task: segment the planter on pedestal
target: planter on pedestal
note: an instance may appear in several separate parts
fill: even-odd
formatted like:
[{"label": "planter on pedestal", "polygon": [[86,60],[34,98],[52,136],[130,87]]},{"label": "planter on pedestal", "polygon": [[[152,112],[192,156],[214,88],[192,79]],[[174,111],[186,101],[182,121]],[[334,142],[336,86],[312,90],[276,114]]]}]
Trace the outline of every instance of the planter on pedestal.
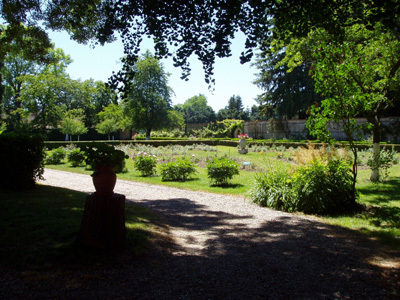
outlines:
[{"label": "planter on pedestal", "polygon": [[239,146],[238,153],[243,154],[244,154],[248,153],[248,149],[246,149],[247,141],[243,138],[242,137],[239,141]]},{"label": "planter on pedestal", "polygon": [[96,191],[96,195],[103,196],[109,196],[113,194],[113,192],[116,182],[117,176],[116,178],[116,174],[114,171],[114,167],[112,166],[98,166],[95,171],[91,176],[92,176],[93,183]]},{"label": "planter on pedestal", "polygon": [[116,182],[117,177],[112,166],[98,166],[92,176],[93,182],[96,192],[87,196],[81,224],[77,240],[80,245],[91,248],[108,250],[113,249],[119,249],[124,245],[126,237],[125,216],[125,196],[113,192]]}]

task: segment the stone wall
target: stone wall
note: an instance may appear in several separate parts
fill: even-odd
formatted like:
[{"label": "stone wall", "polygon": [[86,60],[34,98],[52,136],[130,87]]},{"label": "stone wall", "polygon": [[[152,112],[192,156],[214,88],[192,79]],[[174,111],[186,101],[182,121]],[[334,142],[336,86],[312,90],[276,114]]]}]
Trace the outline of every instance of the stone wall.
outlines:
[{"label": "stone wall", "polygon": [[[244,125],[243,132],[248,134],[250,137],[258,139],[269,139],[273,138],[278,139],[295,139],[299,140],[310,139],[311,137],[305,125],[306,120],[269,120],[267,121],[259,121],[245,122]],[[382,118],[383,130],[382,141],[400,142],[400,117]],[[346,140],[346,136],[342,130],[341,126],[333,122],[328,125],[328,129],[336,140]],[[368,139],[372,132],[362,132],[363,139]],[[366,123],[366,118],[358,118],[356,120],[358,124]]]}]

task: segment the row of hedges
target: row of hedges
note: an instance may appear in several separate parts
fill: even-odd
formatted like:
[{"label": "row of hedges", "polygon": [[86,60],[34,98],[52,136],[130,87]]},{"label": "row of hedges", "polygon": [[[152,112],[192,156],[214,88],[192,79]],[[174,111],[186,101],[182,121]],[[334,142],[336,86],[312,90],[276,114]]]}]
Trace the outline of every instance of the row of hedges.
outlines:
[{"label": "row of hedges", "polygon": [[[164,139],[160,140],[125,140],[103,141],[84,141],[62,142],[57,142],[49,141],[45,142],[45,146],[50,150],[60,147],[64,147],[71,143],[78,147],[89,146],[99,142],[116,146],[117,145],[142,144],[158,147],[172,145],[182,145],[182,146],[198,144],[204,144],[212,146],[225,146],[236,147],[238,144],[238,139],[199,139],[195,140],[173,139]],[[295,141],[282,141],[260,140],[248,140],[248,146],[251,147],[255,145],[264,146],[283,146],[286,148],[290,148],[307,147],[308,143],[307,141],[303,141],[299,142]],[[382,149],[393,149],[396,151],[400,151],[400,144],[381,144]],[[366,150],[371,148],[371,144],[363,143],[356,143],[358,150]],[[334,143],[335,147],[342,147],[347,145],[346,141],[339,143]],[[312,141],[316,148],[322,147],[323,143],[316,141]]]}]

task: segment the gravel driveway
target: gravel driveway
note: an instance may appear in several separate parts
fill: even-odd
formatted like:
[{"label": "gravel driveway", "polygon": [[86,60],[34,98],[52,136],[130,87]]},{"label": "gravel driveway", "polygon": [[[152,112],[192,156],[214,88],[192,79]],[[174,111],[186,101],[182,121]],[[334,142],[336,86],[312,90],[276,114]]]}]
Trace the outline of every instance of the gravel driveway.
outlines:
[{"label": "gravel driveway", "polygon": [[[400,299],[399,255],[384,248],[376,241],[371,240],[356,232],[323,224],[314,218],[298,216],[258,207],[244,198],[219,195],[118,180],[115,192],[126,195],[127,200],[149,208],[161,214],[172,239],[164,249],[154,249],[147,255],[121,264],[93,266],[84,269],[71,266],[60,270],[32,270],[16,277],[17,283],[9,286],[11,298],[30,299],[242,299]],[[43,184],[87,192],[94,192],[90,176],[69,173],[47,169],[44,174],[45,180]],[[26,279],[36,277],[35,285]]]}]

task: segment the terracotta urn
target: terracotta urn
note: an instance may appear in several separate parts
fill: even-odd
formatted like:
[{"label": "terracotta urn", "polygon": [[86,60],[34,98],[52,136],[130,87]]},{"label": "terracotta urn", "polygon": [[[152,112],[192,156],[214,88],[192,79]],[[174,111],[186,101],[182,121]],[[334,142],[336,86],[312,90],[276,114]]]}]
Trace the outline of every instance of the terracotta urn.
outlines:
[{"label": "terracotta urn", "polygon": [[117,177],[113,166],[98,166],[95,171],[91,176],[92,176],[93,183],[96,191],[95,194],[101,196],[109,196],[113,195],[113,191],[115,186]]}]

